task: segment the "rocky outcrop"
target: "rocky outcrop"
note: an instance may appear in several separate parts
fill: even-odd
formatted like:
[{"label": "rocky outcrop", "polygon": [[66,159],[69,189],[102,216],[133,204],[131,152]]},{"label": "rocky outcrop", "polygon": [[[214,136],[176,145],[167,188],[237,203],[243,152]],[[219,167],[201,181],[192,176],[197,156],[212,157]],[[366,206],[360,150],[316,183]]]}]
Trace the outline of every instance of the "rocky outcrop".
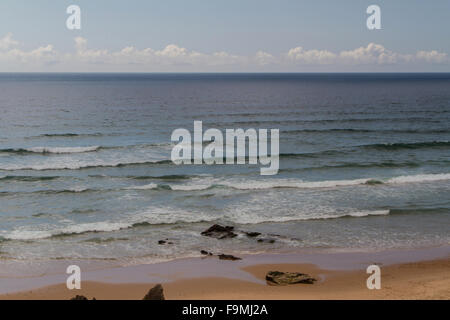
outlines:
[{"label": "rocky outcrop", "polygon": [[251,238],[257,237],[261,235],[261,233],[257,232],[245,232],[246,235]]},{"label": "rocky outcrop", "polygon": [[301,284],[312,284],[317,280],[306,274],[291,272],[271,271],[267,273],[266,278],[267,283],[271,285],[280,285]]},{"label": "rocky outcrop", "polygon": [[144,300],[165,300],[164,294],[163,292],[163,288],[161,284],[158,284],[151,289],[149,291],[145,296],[143,299]]},{"label": "rocky outcrop", "polygon": [[223,226],[216,224],[201,233],[204,236],[212,237],[218,239],[226,239],[233,238],[237,236],[237,234],[233,232],[234,228],[233,226]]}]

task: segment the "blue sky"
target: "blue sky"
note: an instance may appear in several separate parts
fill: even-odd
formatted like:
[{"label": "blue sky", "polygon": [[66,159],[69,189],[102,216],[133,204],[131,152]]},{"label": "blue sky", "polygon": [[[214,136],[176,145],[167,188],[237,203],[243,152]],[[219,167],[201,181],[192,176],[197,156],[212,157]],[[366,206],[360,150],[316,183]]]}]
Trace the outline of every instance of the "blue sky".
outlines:
[{"label": "blue sky", "polygon": [[[421,1],[417,0],[373,1],[357,0],[338,1],[334,0],[303,1],[299,0],[166,0],[162,1],[136,0],[121,1],[115,0],[1,0],[0,8],[0,71],[248,71],[450,71],[449,57],[450,53],[450,0]],[[69,31],[64,24],[67,18],[66,9],[71,4],[80,5],[82,30]],[[368,30],[366,26],[366,8],[372,4],[380,5],[382,30]]]}]

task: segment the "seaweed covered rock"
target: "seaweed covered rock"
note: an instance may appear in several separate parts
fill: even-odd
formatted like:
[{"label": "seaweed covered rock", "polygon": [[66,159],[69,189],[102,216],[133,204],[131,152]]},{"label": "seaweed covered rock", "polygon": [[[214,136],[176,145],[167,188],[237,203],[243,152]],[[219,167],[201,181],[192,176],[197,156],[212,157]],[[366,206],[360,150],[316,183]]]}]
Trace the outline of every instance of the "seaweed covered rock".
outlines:
[{"label": "seaweed covered rock", "polygon": [[313,278],[307,274],[292,272],[269,271],[266,276],[266,281],[271,285],[280,285],[301,284],[312,284],[317,280]]}]

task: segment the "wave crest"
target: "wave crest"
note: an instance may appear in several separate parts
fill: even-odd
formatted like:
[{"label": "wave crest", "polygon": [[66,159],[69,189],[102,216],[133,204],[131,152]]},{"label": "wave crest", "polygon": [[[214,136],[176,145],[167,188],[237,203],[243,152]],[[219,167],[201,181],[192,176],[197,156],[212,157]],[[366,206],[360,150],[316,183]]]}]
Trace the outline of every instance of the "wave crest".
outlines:
[{"label": "wave crest", "polygon": [[34,154],[32,153],[41,154],[67,154],[80,153],[93,152],[97,151],[102,148],[99,146],[89,146],[87,147],[43,147],[21,148],[15,149],[13,148],[0,150],[1,153],[24,154]]}]

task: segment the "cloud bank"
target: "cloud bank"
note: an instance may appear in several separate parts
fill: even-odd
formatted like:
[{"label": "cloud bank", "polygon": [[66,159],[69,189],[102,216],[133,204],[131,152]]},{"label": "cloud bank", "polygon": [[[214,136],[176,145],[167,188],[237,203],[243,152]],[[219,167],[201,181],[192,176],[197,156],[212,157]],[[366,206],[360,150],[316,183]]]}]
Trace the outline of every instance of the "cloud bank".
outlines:
[{"label": "cloud bank", "polygon": [[131,46],[126,47],[118,51],[110,51],[106,49],[90,49],[87,39],[80,37],[74,39],[74,52],[59,52],[50,44],[30,50],[22,50],[19,42],[14,39],[12,33],[7,33],[0,41],[0,71],[149,71],[263,71],[304,71],[313,70],[330,71],[339,70],[344,71],[385,69],[389,71],[396,67],[409,71],[413,71],[419,67],[426,69],[432,67],[439,70],[449,71],[450,59],[447,53],[435,51],[426,51],[422,50],[414,53],[397,53],[379,44],[372,43],[355,49],[333,52],[327,50],[309,49],[298,46],[291,49],[284,53],[276,55],[263,51],[259,51],[252,55],[243,56],[225,52],[204,53],[181,47],[175,44],[170,44],[160,50],[149,48],[141,49]]}]

